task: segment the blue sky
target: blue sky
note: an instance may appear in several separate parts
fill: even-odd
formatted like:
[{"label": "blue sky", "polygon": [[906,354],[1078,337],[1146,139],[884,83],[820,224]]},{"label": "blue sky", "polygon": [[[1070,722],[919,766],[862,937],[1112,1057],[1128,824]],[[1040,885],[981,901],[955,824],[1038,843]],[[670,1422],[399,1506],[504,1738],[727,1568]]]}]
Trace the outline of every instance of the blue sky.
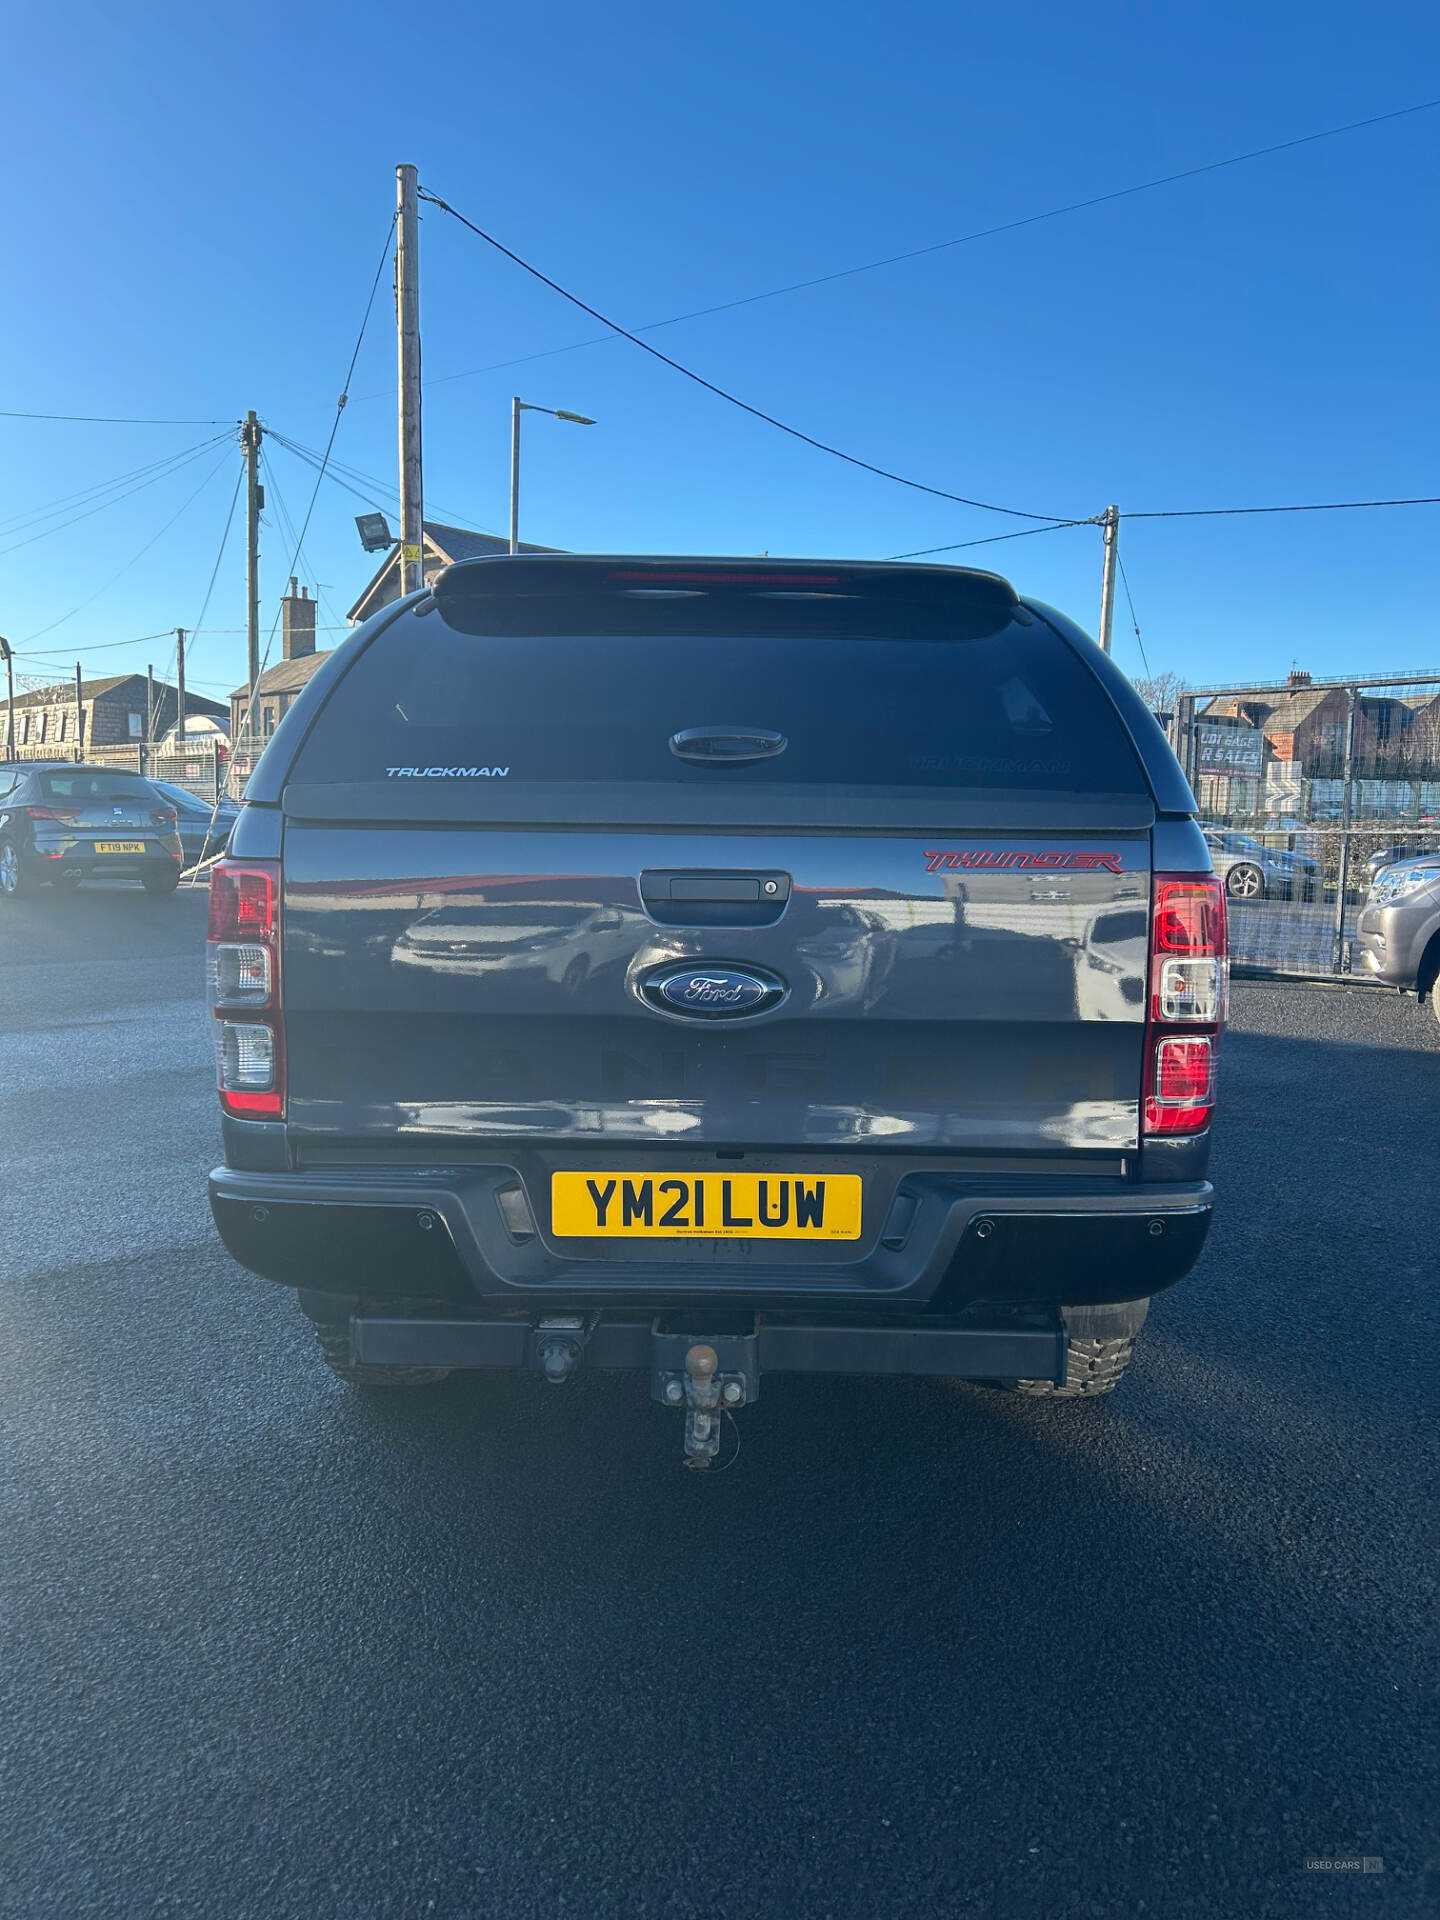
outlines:
[{"label": "blue sky", "polygon": [[[1102,16],[1051,0],[994,7],[737,5],[408,9],[260,4],[248,10],[160,6],[12,10],[5,33],[10,295],[0,307],[0,406],[49,412],[233,419],[248,408],[300,443],[323,444],[393,206],[396,162],[599,308],[632,326],[837,269],[1440,94],[1440,16],[1427,4],[1117,5]],[[867,458],[959,493],[1052,514],[1440,493],[1435,216],[1440,110],[664,332],[655,343],[763,408]],[[1014,524],[874,479],[779,436],[618,341],[462,379],[446,377],[589,338],[594,325],[434,210],[422,231],[427,513],[504,529],[510,393],[595,416],[595,429],[527,421],[523,534],[570,549],[881,555],[1001,532]],[[1203,682],[1282,673],[1440,669],[1440,507],[1389,512],[1128,524],[1123,549],[1151,667]],[[165,658],[164,642],[110,643],[197,623],[239,459],[225,443],[122,503],[0,557],[0,624],[29,670],[116,671]],[[0,419],[0,524],[200,441],[222,428],[93,426]],[[390,481],[395,468],[388,268],[335,447],[343,461]],[[1095,627],[1100,536],[1078,527],[973,553]],[[299,569],[337,622],[368,574],[352,523],[363,503],[326,484]],[[300,519],[315,476],[274,442],[262,577],[268,628],[291,556],[278,504]],[[190,657],[193,683],[223,692],[243,673],[243,635],[202,632]],[[237,520],[205,627],[243,626],[243,557]],[[1141,671],[1122,605],[1116,657]]]}]

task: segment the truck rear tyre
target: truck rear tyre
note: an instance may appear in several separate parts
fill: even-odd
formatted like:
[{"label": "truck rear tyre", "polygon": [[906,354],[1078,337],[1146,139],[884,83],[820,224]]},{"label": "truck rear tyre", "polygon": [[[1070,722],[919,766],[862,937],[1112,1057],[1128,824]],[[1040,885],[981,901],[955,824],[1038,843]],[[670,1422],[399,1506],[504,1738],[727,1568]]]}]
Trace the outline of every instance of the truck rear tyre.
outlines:
[{"label": "truck rear tyre", "polygon": [[1110,1306],[1062,1308],[1069,1337],[1065,1383],[1040,1380],[1016,1380],[1013,1388],[1022,1395],[1066,1399],[1098,1397],[1113,1391],[1125,1374],[1150,1303],[1146,1300]]},{"label": "truck rear tyre", "polygon": [[313,1326],[324,1360],[334,1374],[349,1385],[364,1389],[385,1390],[419,1388],[444,1380],[453,1370],[447,1367],[397,1366],[358,1363],[354,1361],[349,1326],[349,1305],[330,1304],[324,1295],[306,1294],[301,1299],[302,1310]]}]

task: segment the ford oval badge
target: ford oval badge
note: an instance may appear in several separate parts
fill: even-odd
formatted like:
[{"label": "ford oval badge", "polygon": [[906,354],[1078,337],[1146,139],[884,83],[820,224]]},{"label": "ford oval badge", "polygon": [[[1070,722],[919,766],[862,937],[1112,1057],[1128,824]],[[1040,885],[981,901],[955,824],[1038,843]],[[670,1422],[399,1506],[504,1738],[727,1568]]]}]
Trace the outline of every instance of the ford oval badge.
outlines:
[{"label": "ford oval badge", "polygon": [[698,965],[692,962],[664,966],[646,975],[640,984],[641,995],[653,1006],[664,1012],[705,1020],[735,1019],[762,1013],[779,1004],[788,990],[779,976],[755,967]]}]

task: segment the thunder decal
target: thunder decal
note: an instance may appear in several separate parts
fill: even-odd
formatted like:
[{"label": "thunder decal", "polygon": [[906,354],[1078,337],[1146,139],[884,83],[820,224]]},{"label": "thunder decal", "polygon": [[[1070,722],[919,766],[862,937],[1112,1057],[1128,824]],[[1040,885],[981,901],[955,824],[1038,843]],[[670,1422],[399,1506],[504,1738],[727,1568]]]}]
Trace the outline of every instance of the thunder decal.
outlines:
[{"label": "thunder decal", "polygon": [[1030,851],[1009,849],[998,850],[925,851],[926,871],[930,873],[958,870],[1055,871],[1089,871],[1100,870],[1119,873],[1124,871],[1123,856],[1118,852]]}]

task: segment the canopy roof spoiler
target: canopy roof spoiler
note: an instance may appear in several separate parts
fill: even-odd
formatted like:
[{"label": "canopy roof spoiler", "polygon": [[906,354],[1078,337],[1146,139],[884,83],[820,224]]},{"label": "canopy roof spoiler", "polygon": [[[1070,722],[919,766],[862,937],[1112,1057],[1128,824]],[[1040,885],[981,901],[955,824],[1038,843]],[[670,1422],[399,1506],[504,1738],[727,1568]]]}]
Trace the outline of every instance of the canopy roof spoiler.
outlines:
[{"label": "canopy roof spoiler", "polygon": [[472,634],[663,632],[675,634],[768,630],[793,634],[810,630],[835,637],[858,635],[977,639],[1001,631],[1013,621],[1030,622],[1009,582],[993,573],[963,568],[878,562],[781,560],[757,558],[520,555],[465,560],[439,571],[429,588],[436,609],[449,627]]}]

